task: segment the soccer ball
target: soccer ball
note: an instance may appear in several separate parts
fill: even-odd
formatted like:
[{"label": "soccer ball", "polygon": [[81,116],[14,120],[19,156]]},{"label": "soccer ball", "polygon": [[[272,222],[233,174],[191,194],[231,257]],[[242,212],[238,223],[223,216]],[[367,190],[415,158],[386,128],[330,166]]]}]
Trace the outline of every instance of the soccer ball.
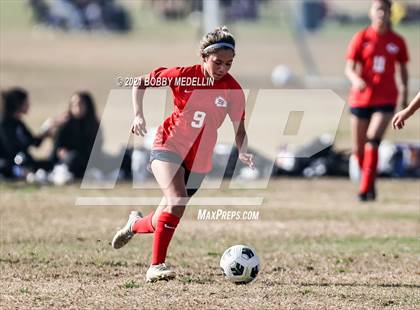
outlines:
[{"label": "soccer ball", "polygon": [[237,284],[245,284],[255,279],[258,273],[260,268],[260,264],[259,259],[254,249],[251,247],[243,245],[234,245],[226,250],[222,256],[220,262],[220,266],[223,273],[225,277],[230,281]]}]

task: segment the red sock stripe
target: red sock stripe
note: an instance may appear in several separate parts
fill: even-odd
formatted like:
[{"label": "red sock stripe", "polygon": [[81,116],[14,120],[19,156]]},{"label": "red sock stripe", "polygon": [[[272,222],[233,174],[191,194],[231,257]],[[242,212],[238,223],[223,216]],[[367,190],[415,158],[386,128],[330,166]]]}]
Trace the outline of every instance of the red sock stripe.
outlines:
[{"label": "red sock stripe", "polygon": [[373,188],[375,180],[378,161],[378,148],[368,144],[365,145],[365,150],[362,174],[360,185],[360,193],[366,193]]},{"label": "red sock stripe", "polygon": [[132,227],[132,231],[135,233],[153,233],[155,230],[154,226],[153,228],[152,220],[154,213],[154,211],[153,211],[145,217],[138,220]]},{"label": "red sock stripe", "polygon": [[152,251],[152,265],[160,264],[165,262],[168,247],[180,219],[176,216],[170,213],[166,212],[162,212],[158,219],[157,224],[156,231],[155,229]]}]

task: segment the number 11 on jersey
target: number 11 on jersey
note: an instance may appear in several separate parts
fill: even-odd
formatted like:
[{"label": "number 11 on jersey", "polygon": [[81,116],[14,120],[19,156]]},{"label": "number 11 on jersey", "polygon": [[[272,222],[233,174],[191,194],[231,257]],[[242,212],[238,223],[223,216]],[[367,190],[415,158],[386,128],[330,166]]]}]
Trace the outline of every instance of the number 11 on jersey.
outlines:
[{"label": "number 11 on jersey", "polygon": [[385,69],[386,62],[386,58],[383,56],[375,56],[373,60],[373,71],[376,73],[384,73]]}]

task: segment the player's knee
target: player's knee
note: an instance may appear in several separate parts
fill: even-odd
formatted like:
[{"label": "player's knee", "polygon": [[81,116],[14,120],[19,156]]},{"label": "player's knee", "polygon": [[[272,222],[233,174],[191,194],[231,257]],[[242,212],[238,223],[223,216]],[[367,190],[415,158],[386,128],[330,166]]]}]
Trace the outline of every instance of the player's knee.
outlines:
[{"label": "player's knee", "polygon": [[188,189],[187,190],[187,195],[188,197],[192,197],[198,190],[198,188],[190,188]]},{"label": "player's knee", "polygon": [[188,197],[186,193],[180,194],[181,193],[177,193],[169,197],[170,196],[165,197],[167,207],[168,206],[184,206],[184,208],[188,201]]},{"label": "player's knee", "polygon": [[381,139],[377,138],[368,138],[367,142],[366,143],[373,147],[377,148],[379,147],[381,143]]},{"label": "player's knee", "polygon": [[357,157],[363,157],[364,149],[362,148],[354,147],[352,151],[353,155],[355,155]]},{"label": "player's knee", "polygon": [[185,210],[185,205],[168,205],[165,209],[164,211],[175,215],[180,218],[182,217]]}]

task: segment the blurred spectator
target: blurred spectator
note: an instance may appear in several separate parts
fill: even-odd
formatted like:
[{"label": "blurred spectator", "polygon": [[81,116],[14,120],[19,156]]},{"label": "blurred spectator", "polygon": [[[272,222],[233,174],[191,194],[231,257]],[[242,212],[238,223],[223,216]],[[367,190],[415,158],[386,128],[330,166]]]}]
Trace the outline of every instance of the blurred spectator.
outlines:
[{"label": "blurred spectator", "polygon": [[189,2],[185,0],[152,0],[152,5],[153,7],[163,18],[168,19],[177,19],[185,17],[189,12],[190,10]]},{"label": "blurred spectator", "polygon": [[[203,1],[197,0],[152,0],[152,7],[162,17],[169,20],[180,19],[186,17],[192,12],[203,12]],[[224,15],[224,19],[232,21],[241,20],[256,20],[259,16],[259,6],[267,2],[269,0],[219,0],[221,10]]]},{"label": "blurred spectator", "polygon": [[87,92],[82,91],[74,94],[71,98],[68,112],[67,119],[60,127],[56,136],[54,146],[54,152],[53,156],[55,164],[63,164],[67,166],[68,170],[75,178],[83,178],[96,137],[98,139],[97,146],[102,147],[102,135],[99,129],[99,122],[96,115],[94,102],[91,95]]},{"label": "blurred spectator", "polygon": [[46,23],[50,20],[49,13],[49,8],[47,4],[46,4],[44,0],[29,0],[29,4],[31,7],[33,11],[34,17],[36,23]]},{"label": "blurred spectator", "polygon": [[98,0],[99,5],[101,9],[104,24],[107,30],[121,32],[126,32],[130,31],[132,27],[132,24],[129,13],[121,6],[116,4],[114,0]]},{"label": "blurred spectator", "polygon": [[420,21],[420,3],[416,2],[418,3],[413,2],[415,3],[407,4],[405,7],[405,14],[402,20],[402,22],[407,23],[417,23],[417,25]]},{"label": "blurred spectator", "polygon": [[[406,23],[420,23],[420,3],[415,1],[393,1],[392,7],[391,9],[392,13],[391,18],[393,24]],[[368,24],[370,19],[366,16],[365,12],[360,13],[356,13],[346,10],[345,7],[341,7],[331,6],[331,8],[328,12],[328,19],[333,21],[337,21],[338,23],[343,25],[350,24]]]},{"label": "blurred spectator", "polygon": [[75,5],[74,0],[57,0],[53,1],[49,9],[50,14],[49,15],[50,17],[49,24],[55,27],[65,30],[80,30],[84,28],[83,18],[81,13],[77,6]]},{"label": "blurred spectator", "polygon": [[30,105],[27,91],[20,88],[13,88],[2,93],[2,114],[0,122],[0,157],[1,161],[0,172],[3,176],[10,178],[24,178],[28,172],[40,169],[49,170],[51,167],[51,162],[44,160],[35,160],[29,152],[29,146],[39,146],[42,142],[49,134],[49,129],[44,130],[44,132],[38,136],[34,136],[22,120],[22,116],[28,113]]},{"label": "blurred spectator", "polygon": [[314,31],[318,29],[322,24],[327,14],[327,5],[325,0],[304,0],[302,3],[302,11],[303,25],[306,30],[310,31]]},{"label": "blurred spectator", "polygon": [[33,11],[35,22],[42,23],[57,28],[70,31],[75,30],[103,30],[125,32],[131,30],[131,20],[126,10],[121,6],[116,4],[114,0],[55,0],[49,3],[42,0],[28,0]]},{"label": "blurred spectator", "polygon": [[261,3],[261,1],[255,0],[234,0],[236,1],[228,0],[222,0],[221,3],[224,8],[225,8],[226,12],[226,20],[251,20],[255,21],[258,17],[259,10],[259,6]]}]

